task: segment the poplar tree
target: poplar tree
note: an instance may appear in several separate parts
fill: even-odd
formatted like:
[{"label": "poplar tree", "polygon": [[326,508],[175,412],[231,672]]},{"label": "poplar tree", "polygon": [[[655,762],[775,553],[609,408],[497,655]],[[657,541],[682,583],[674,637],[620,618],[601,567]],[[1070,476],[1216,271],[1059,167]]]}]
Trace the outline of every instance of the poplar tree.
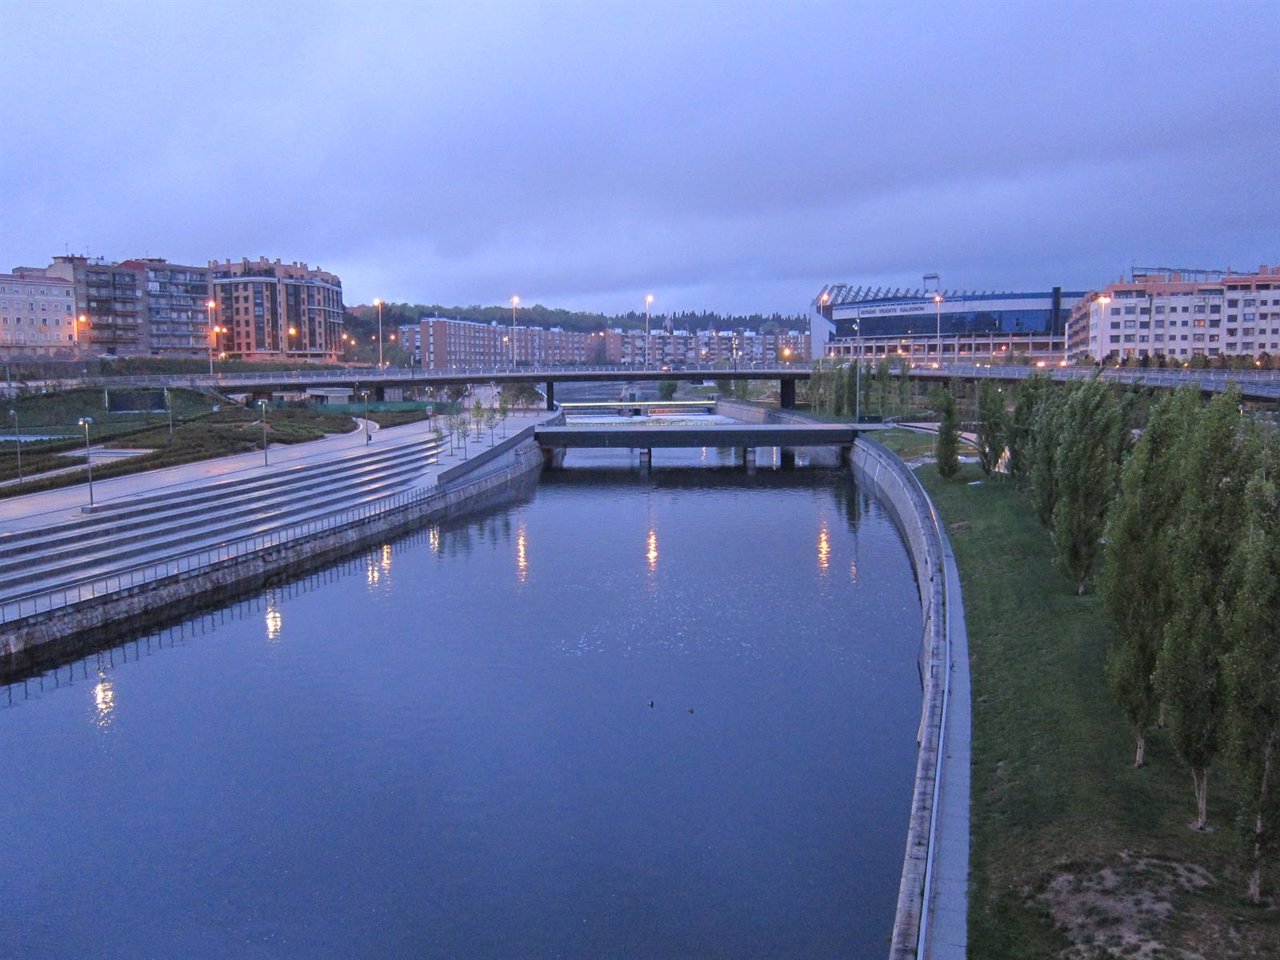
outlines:
[{"label": "poplar tree", "polygon": [[952,479],[959,472],[958,445],[958,425],[955,400],[949,389],[943,388],[940,395],[940,425],[935,450],[936,463],[939,474],[945,479]]},{"label": "poplar tree", "polygon": [[996,469],[1005,449],[1006,423],[1003,399],[1003,393],[993,384],[988,382],[983,384],[979,396],[978,410],[977,447],[980,465],[985,475],[990,476]]},{"label": "poplar tree", "polygon": [[1277,820],[1280,816],[1280,537],[1280,504],[1276,484],[1277,458],[1271,454],[1269,466],[1259,468],[1246,489],[1245,526],[1232,562],[1240,591],[1233,602],[1222,610],[1231,648],[1224,660],[1223,671],[1227,690],[1229,749],[1240,771],[1240,818],[1244,832],[1248,875],[1247,896],[1254,905],[1261,902],[1262,866],[1276,855],[1280,842]]},{"label": "poplar tree", "polygon": [[1063,416],[1067,402],[1072,392],[1080,388],[1078,383],[1063,388],[1047,390],[1037,405],[1031,429],[1029,446],[1031,498],[1038,517],[1043,525],[1051,528],[1058,494],[1057,488],[1058,476],[1057,454],[1061,437]]},{"label": "poplar tree", "polygon": [[1220,751],[1225,704],[1221,670],[1228,643],[1222,613],[1236,597],[1227,570],[1238,534],[1244,486],[1251,473],[1253,448],[1243,432],[1238,411],[1239,394],[1234,390],[1217,396],[1202,409],[1194,428],[1178,446],[1178,517],[1171,541],[1174,598],[1157,658],[1156,681],[1169,720],[1172,744],[1192,770],[1197,812],[1193,827],[1202,831],[1207,824],[1207,773]]},{"label": "poplar tree", "polygon": [[1049,392],[1055,389],[1051,381],[1047,376],[1037,373],[1024,380],[1019,388],[1016,404],[1007,426],[1007,445],[1009,453],[1008,467],[1011,478],[1021,485],[1030,482],[1032,458],[1033,428],[1038,409]]},{"label": "poplar tree", "polygon": [[859,371],[862,361],[859,359],[854,361],[855,365],[851,365],[845,382],[845,401],[846,411],[851,418],[856,412],[860,412],[857,401],[857,392],[859,385]]},{"label": "poplar tree", "polygon": [[1118,470],[1116,438],[1121,429],[1119,407],[1109,387],[1101,381],[1096,380],[1081,385],[1070,393],[1058,420],[1060,425],[1058,446],[1055,452],[1056,479],[1052,521],[1052,537],[1059,567],[1075,584],[1077,595],[1085,594],[1099,556],[1108,506],[1114,496]]},{"label": "poplar tree", "polygon": [[1100,587],[1104,608],[1116,627],[1106,655],[1106,675],[1111,694],[1125,715],[1136,740],[1134,767],[1144,765],[1146,733],[1158,719],[1159,698],[1154,681],[1156,660],[1174,589],[1169,550],[1178,502],[1176,451],[1179,439],[1189,431],[1197,415],[1199,399],[1195,390],[1183,389],[1165,396],[1153,409],[1147,426],[1124,464],[1119,493],[1109,512]]},{"label": "poplar tree", "polygon": [[846,384],[848,367],[842,364],[833,371],[832,390],[832,416],[839,417],[845,415]]}]

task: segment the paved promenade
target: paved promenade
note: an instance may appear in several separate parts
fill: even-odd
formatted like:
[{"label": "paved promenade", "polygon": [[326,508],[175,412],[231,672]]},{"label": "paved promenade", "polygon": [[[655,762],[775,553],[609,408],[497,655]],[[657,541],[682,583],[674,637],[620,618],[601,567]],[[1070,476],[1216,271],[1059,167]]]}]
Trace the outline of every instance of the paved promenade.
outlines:
[{"label": "paved promenade", "polygon": [[[254,479],[284,473],[304,465],[359,459],[370,447],[427,439],[433,431],[426,421],[384,429],[370,422],[371,444],[367,444],[363,426],[348,432],[301,444],[270,446],[265,467],[262,450],[93,482],[95,505],[101,505],[142,495],[175,490],[217,479]],[[0,499],[0,537],[9,532],[39,528],[83,516],[82,508],[88,504],[88,483],[83,483],[48,491]],[[441,472],[463,462],[461,447],[452,455],[446,442],[437,462],[429,465],[414,486],[432,486]],[[506,437],[529,426],[541,423],[553,416],[543,409],[512,411],[505,424]],[[473,427],[466,449],[470,457],[490,447],[488,430],[482,430],[482,439],[476,441]],[[505,432],[501,426],[495,432],[495,442],[500,442]],[[437,418],[434,425],[443,428],[444,423]]]}]

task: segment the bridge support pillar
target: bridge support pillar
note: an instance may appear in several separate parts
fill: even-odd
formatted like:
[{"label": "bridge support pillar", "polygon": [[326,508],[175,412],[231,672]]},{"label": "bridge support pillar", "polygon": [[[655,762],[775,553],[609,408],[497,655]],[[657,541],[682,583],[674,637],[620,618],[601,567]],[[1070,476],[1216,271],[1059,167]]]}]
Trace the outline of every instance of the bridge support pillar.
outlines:
[{"label": "bridge support pillar", "polygon": [[385,387],[382,386],[374,387],[373,396],[374,401],[380,403],[385,401]]},{"label": "bridge support pillar", "polygon": [[555,385],[554,381],[548,380],[546,384],[545,394],[546,398],[546,407],[549,412],[555,410],[554,389]]},{"label": "bridge support pillar", "polygon": [[794,449],[784,447],[780,449],[780,460],[782,469],[794,469],[796,464],[796,455]]},{"label": "bridge support pillar", "polygon": [[756,448],[743,448],[742,452],[743,456],[743,461],[746,471],[750,475],[755,474],[757,462],[757,452]]},{"label": "bridge support pillar", "polygon": [[781,409],[794,409],[796,406],[796,381],[793,379],[782,379],[780,382],[780,405]]}]

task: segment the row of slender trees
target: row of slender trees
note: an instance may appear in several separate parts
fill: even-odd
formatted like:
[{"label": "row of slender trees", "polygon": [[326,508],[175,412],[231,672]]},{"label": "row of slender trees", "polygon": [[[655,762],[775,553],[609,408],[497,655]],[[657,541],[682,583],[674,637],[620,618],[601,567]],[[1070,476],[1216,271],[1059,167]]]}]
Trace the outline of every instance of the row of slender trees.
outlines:
[{"label": "row of slender trees", "polygon": [[864,363],[860,369],[852,362],[816,365],[808,383],[809,399],[813,411],[836,417],[852,416],[856,413],[886,417],[899,415],[911,407],[913,388],[909,374],[910,363],[900,363],[896,374],[887,358],[876,364]]},{"label": "row of slender trees", "polygon": [[[1140,396],[1132,392],[1119,397],[1100,380],[1055,387],[1046,377],[1027,380],[1010,412],[988,386],[980,392],[976,430],[982,468],[993,473],[1003,455],[1008,475],[1028,489],[1035,511],[1051,533],[1057,564],[1081,594],[1096,583],[1114,630],[1105,661],[1108,685],[1136,738],[1135,766],[1144,764],[1147,733],[1159,723],[1167,724],[1173,748],[1192,770],[1196,804],[1195,829],[1207,827],[1208,770],[1220,759],[1228,758],[1238,770],[1240,821],[1246,841],[1250,900],[1260,901],[1262,868],[1280,849],[1280,565],[1280,496],[1276,493],[1280,453],[1272,431],[1241,412],[1239,395],[1229,391],[1204,403],[1193,388],[1166,393],[1149,408],[1142,431],[1135,430]],[[944,441],[939,433],[939,470],[955,472],[942,464]]]}]

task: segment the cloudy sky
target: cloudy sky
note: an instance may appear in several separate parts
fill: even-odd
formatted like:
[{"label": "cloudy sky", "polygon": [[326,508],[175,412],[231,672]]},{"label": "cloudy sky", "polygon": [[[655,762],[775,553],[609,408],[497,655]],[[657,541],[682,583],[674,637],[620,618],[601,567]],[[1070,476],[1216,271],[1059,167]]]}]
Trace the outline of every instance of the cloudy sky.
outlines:
[{"label": "cloudy sky", "polygon": [[148,254],[188,263],[263,255],[317,264],[342,276],[349,304],[385,300],[455,304],[521,302],[617,312],[641,308],[645,292],[655,293],[655,308],[801,312],[824,282],[918,285],[922,273],[939,272],[948,289],[1090,288],[1139,264],[1248,268],[1280,261],[1280,5],[1271,0],[1188,3],[913,3],[654,0],[566,2],[84,2],[1,1],[0,268],[41,264],[66,251],[118,259]]}]

